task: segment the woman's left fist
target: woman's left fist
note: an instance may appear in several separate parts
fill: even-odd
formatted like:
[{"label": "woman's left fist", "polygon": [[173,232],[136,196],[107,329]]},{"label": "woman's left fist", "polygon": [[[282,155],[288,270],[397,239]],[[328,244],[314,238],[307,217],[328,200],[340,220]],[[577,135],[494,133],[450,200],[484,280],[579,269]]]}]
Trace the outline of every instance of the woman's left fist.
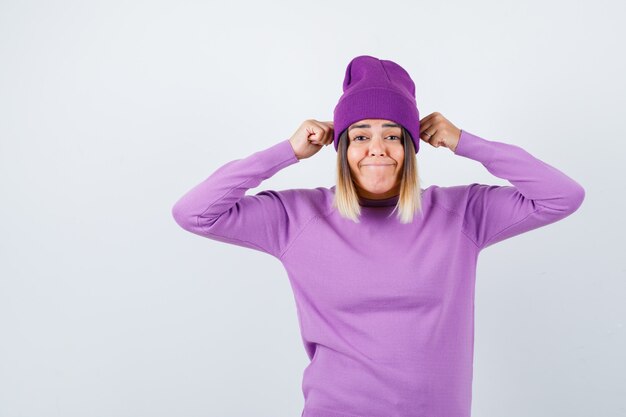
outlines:
[{"label": "woman's left fist", "polygon": [[460,138],[461,130],[454,125],[439,112],[434,112],[420,120],[420,133],[419,137],[423,140],[436,148],[443,146],[455,152],[457,146]]}]

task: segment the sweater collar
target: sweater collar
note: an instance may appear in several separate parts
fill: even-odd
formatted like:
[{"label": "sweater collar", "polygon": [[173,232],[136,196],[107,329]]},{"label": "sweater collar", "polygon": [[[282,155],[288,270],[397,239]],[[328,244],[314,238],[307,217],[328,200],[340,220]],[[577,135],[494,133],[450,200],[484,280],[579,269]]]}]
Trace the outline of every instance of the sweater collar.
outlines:
[{"label": "sweater collar", "polygon": [[[358,196],[359,204],[365,207],[374,207],[395,206],[399,199],[399,193],[398,195],[383,199],[370,199]],[[336,187],[334,184],[330,189],[335,192]]]},{"label": "sweater collar", "polygon": [[370,207],[393,206],[396,205],[399,199],[399,194],[397,195],[383,199],[372,199],[366,198],[359,196],[359,203],[361,206]]}]

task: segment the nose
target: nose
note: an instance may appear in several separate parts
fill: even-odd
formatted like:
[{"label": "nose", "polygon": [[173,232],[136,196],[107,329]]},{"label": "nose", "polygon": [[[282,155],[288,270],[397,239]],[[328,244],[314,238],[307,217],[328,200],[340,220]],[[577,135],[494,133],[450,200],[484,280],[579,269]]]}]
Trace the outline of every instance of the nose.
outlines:
[{"label": "nose", "polygon": [[380,155],[384,155],[386,154],[386,150],[384,142],[382,138],[377,135],[375,135],[370,142],[369,151],[369,152],[371,156]]}]

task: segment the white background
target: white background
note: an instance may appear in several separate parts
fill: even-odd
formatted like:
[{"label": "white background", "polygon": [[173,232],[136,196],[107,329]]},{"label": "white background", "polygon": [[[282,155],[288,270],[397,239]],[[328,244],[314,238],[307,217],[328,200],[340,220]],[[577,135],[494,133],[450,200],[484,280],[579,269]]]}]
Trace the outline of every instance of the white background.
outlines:
[{"label": "white background", "polygon": [[[339,96],[346,66],[354,56],[366,54],[398,62],[415,80],[420,118],[437,110],[458,127],[487,139],[515,144],[567,174],[585,187],[586,199],[578,211],[564,220],[496,244],[481,253],[477,274],[473,417],[615,417],[626,415],[624,214],[625,112],[624,6],[618,1],[543,1],[230,2],[192,1],[1,1],[0,11],[0,417],[89,416],[300,416],[303,404],[300,376],[308,361],[301,341],[293,296],[281,262],[261,252],[209,240],[180,229],[170,212],[178,198],[222,165],[289,138],[306,118],[329,121]],[[479,163],[422,143],[417,162],[423,185],[510,184],[492,175]],[[329,145],[312,158],[277,173],[254,190],[333,186],[336,151]]]}]

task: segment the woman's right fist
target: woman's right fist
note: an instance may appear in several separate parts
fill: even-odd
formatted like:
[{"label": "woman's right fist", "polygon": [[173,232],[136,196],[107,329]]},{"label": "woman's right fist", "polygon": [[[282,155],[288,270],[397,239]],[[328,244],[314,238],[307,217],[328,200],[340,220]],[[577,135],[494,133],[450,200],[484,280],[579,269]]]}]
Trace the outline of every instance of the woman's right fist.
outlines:
[{"label": "woman's right fist", "polygon": [[301,125],[289,140],[298,159],[305,159],[315,154],[324,146],[331,144],[334,140],[334,121],[325,122],[309,119],[304,121]]}]

